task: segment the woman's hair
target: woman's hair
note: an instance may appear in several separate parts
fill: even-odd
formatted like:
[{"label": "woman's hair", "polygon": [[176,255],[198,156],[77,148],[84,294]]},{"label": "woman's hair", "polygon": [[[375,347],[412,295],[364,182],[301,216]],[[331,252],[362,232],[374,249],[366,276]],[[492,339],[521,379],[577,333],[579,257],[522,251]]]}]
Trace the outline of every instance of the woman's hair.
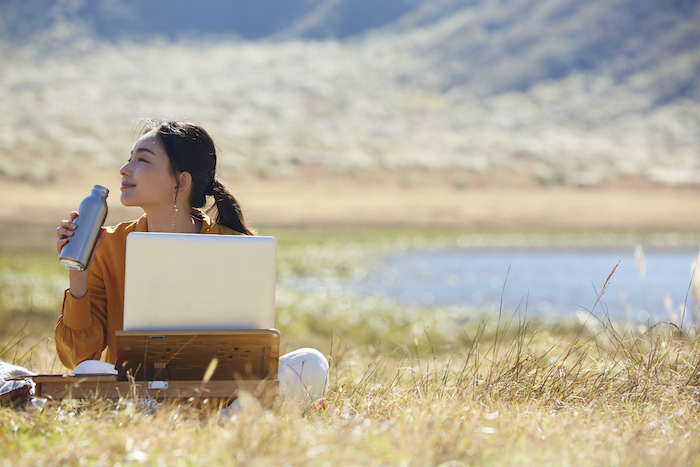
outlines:
[{"label": "woman's hair", "polygon": [[145,120],[142,134],[153,132],[157,134],[163,144],[171,165],[172,170],[175,175],[187,171],[192,177],[192,187],[190,193],[190,205],[195,208],[203,208],[207,203],[207,196],[213,197],[214,204],[210,210],[216,210],[215,222],[247,235],[254,235],[254,231],[247,226],[239,204],[228,188],[216,178],[216,165],[217,159],[216,150],[213,140],[204,129],[192,123],[177,121],[161,121]]}]

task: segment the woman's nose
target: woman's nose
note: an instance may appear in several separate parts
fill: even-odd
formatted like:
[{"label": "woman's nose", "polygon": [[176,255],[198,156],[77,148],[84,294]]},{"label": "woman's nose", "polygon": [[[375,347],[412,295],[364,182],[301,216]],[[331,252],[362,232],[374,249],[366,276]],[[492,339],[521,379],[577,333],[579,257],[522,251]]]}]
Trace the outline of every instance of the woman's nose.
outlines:
[{"label": "woman's nose", "polygon": [[120,175],[128,175],[127,169],[129,164],[128,162],[122,166],[119,170]]}]

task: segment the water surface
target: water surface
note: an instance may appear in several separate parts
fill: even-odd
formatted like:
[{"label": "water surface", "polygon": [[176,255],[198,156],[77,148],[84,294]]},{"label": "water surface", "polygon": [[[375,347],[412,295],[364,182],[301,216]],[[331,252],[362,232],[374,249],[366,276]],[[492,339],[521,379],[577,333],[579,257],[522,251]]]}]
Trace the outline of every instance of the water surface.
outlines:
[{"label": "water surface", "polygon": [[[611,318],[644,322],[670,319],[677,322],[684,313],[682,307],[687,303],[686,322],[692,314],[692,296],[690,288],[697,248],[659,248],[643,252],[642,256],[635,255],[635,247],[610,248],[509,248],[410,250],[382,257],[368,270],[357,271],[353,278],[332,284],[318,278],[305,281],[302,287],[308,289],[322,289],[333,286],[364,295],[380,294],[406,306],[460,306],[481,309],[498,309],[502,304],[504,310],[520,309],[530,315],[571,314],[581,310],[592,310],[600,316],[607,312]],[[596,304],[606,282],[605,292]]]}]

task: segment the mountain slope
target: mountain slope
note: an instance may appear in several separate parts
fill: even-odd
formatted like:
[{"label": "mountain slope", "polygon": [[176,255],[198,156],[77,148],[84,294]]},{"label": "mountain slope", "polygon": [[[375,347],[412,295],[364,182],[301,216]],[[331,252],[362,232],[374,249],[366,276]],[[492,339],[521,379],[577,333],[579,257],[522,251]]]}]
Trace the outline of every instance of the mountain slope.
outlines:
[{"label": "mountain slope", "polygon": [[361,34],[369,29],[383,26],[395,20],[425,0],[286,0],[208,0],[196,2],[189,0],[150,0],[146,2],[137,0],[79,0],[71,1],[49,0],[24,0],[20,2],[0,1],[0,34],[16,42],[29,40],[37,31],[51,28],[62,21],[77,24],[92,31],[96,37],[110,41],[133,40],[149,40],[160,36],[171,40],[212,35],[236,37],[251,40],[271,37],[305,39],[343,38]]},{"label": "mountain slope", "polygon": [[[692,1],[669,2],[658,0],[505,0],[500,2],[443,0],[424,4],[385,29],[385,33],[404,35],[406,47],[423,60],[423,70],[403,77],[405,81],[446,90],[461,88],[476,96],[526,91],[541,82],[561,79],[579,72],[608,77],[619,83],[651,70],[653,77],[654,107],[684,97],[700,101],[700,56],[700,2]],[[692,63],[685,66],[674,66],[675,59],[692,55]]]},{"label": "mountain slope", "polygon": [[[678,0],[672,6],[653,0],[431,0],[393,3],[407,11],[375,30],[362,20],[357,28],[366,32],[339,40],[298,40],[353,18],[370,21],[362,15],[343,17],[343,8],[359,12],[365,0],[289,0],[301,10],[274,18],[281,24],[268,30],[264,39],[253,41],[230,37],[180,37],[176,41],[150,34],[145,22],[123,40],[105,41],[80,15],[85,3],[60,2],[39,15],[38,0],[0,1],[0,23],[5,25],[0,58],[0,173],[6,177],[48,181],[86,163],[118,167],[123,160],[125,138],[137,117],[190,118],[209,128],[223,151],[222,166],[240,172],[289,176],[316,165],[346,173],[381,168],[454,169],[465,176],[464,181],[514,178],[548,184],[590,185],[640,179],[673,184],[697,184],[700,179],[700,62],[698,2]],[[35,8],[26,17],[2,15],[25,8]]]},{"label": "mountain slope", "polygon": [[[209,0],[195,4],[186,0],[125,0],[65,1],[25,0],[21,2],[0,1],[0,38],[16,46],[36,40],[49,56],[71,49],[78,36],[98,40],[148,42],[158,36],[169,40],[210,36],[273,40],[338,38],[348,40],[362,35],[395,44],[398,52],[416,57],[419,65],[396,76],[399,81],[442,91],[456,91],[479,97],[529,90],[538,83],[561,79],[580,73],[605,77],[632,87],[641,86],[654,96],[648,105],[655,107],[680,99],[700,100],[700,2],[693,0],[501,0],[363,0]],[[640,74],[645,74],[642,84],[633,82]]]}]

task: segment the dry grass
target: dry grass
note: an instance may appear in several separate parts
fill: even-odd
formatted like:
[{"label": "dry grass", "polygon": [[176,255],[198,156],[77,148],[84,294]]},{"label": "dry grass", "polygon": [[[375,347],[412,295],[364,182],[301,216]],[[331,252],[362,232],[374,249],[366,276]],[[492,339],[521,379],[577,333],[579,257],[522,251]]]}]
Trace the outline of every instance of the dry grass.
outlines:
[{"label": "dry grass", "polygon": [[[610,322],[600,310],[603,302],[590,305],[594,313],[584,323],[537,321],[506,310],[494,315],[469,315],[457,319],[439,310],[410,310],[378,303],[366,308],[364,301],[349,301],[351,308],[345,311],[338,301],[321,300],[283,286],[278,297],[278,318],[286,346],[308,345],[321,349],[331,361],[331,385],[322,407],[283,406],[267,412],[243,411],[224,421],[217,407],[199,409],[187,404],[164,404],[152,412],[131,401],[90,400],[77,404],[49,404],[43,412],[0,408],[0,465],[169,465],[447,465],[698,465],[700,414],[700,353],[697,328],[685,317],[684,326],[662,322],[649,328]],[[51,337],[56,304],[32,307],[17,301],[16,310],[2,309],[0,315],[0,359],[20,363],[38,372],[61,372]],[[315,242],[305,235],[280,243],[280,284],[290,277],[325,274],[348,274],[376,249],[340,239]],[[0,298],[4,302],[23,293],[8,293],[26,286],[26,295],[49,294],[58,271],[52,271],[55,255],[7,255],[0,264],[4,280],[14,280]],[[396,316],[404,316],[406,323],[396,324]]]},{"label": "dry grass", "polygon": [[[229,420],[222,420],[217,409],[197,409],[184,405],[164,404],[152,414],[127,401],[113,402],[94,400],[78,405],[50,405],[42,412],[0,409],[0,456],[6,465],[105,465],[139,463],[152,465],[370,465],[696,465],[700,448],[696,431],[700,423],[696,331],[660,323],[641,334],[598,320],[599,332],[585,324],[568,331],[537,328],[517,318],[492,322],[497,330],[487,333],[485,324],[464,330],[471,344],[448,354],[435,351],[427,335],[415,337],[414,347],[384,345],[385,350],[349,346],[337,337],[330,350],[331,386],[323,408],[284,406],[269,412],[243,411]],[[34,361],[50,361],[41,345],[34,348]]]}]

